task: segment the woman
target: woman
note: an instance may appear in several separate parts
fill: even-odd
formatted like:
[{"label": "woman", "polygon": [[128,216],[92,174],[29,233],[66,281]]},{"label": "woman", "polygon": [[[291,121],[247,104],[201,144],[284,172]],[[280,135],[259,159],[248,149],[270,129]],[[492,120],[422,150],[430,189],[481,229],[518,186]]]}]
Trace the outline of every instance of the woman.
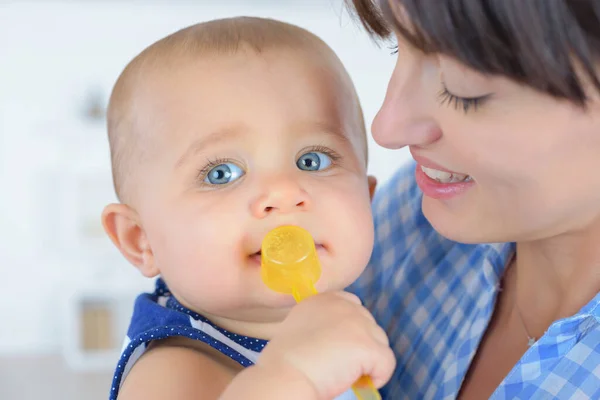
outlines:
[{"label": "woman", "polygon": [[377,238],[370,271],[354,288],[387,331],[399,362],[395,374],[383,393],[387,399],[439,399],[444,398],[481,399],[600,398],[600,44],[600,0],[506,0],[490,1],[390,0],[377,7],[368,0],[353,0],[353,6],[369,31],[380,38],[396,37],[398,59],[384,103],[372,126],[374,140],[388,149],[408,146],[417,164],[401,171],[375,196]]}]

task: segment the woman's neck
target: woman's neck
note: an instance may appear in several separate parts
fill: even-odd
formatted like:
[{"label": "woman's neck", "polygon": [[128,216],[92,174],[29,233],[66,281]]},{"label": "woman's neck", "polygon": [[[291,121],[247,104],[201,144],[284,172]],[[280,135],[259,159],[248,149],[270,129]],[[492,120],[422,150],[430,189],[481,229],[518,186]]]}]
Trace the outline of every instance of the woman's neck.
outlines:
[{"label": "woman's neck", "polygon": [[517,255],[514,261],[515,274],[514,285],[515,300],[532,336],[540,337],[554,321],[576,314],[579,310],[600,292],[600,222],[587,230],[567,234],[548,239],[517,244]]}]

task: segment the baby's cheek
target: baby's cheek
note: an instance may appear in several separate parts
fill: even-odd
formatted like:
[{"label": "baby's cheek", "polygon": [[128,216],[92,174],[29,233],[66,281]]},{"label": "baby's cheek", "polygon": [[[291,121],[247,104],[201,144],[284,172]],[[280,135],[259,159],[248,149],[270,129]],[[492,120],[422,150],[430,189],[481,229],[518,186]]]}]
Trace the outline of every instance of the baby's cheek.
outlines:
[{"label": "baby's cheek", "polygon": [[370,257],[373,245],[373,225],[370,210],[370,206],[357,202],[351,207],[346,208],[345,212],[352,216],[340,220],[333,233],[337,236],[337,247],[336,251],[338,259],[336,263],[342,269],[338,272],[343,284],[347,285],[353,282],[362,273],[368,262]]},{"label": "baby's cheek", "polygon": [[374,241],[374,229],[370,203],[363,204],[359,209],[353,230],[350,231],[354,233],[347,241],[352,244],[353,248],[356,249],[354,255],[359,264],[358,268],[364,268],[370,259]]},{"label": "baby's cheek", "polygon": [[180,259],[179,265],[170,269],[168,276],[164,276],[168,285],[175,295],[180,297],[189,307],[201,313],[203,311],[214,313],[220,310],[232,301],[232,294],[239,292],[239,288],[234,288],[235,277],[232,276],[232,270],[227,268],[227,262],[220,263],[212,262],[202,257],[198,257],[195,259],[190,258],[186,260]]}]

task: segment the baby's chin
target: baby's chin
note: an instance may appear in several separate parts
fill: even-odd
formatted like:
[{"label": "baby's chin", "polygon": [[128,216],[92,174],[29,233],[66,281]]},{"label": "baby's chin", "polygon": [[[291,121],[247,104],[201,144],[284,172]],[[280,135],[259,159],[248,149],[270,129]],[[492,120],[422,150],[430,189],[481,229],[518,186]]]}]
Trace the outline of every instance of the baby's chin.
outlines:
[{"label": "baby's chin", "polygon": [[[310,289],[302,295],[302,300],[311,296],[311,295],[331,292],[344,291],[354,280],[349,277],[335,277],[338,279],[332,279],[333,277],[326,273],[324,273],[321,278],[314,285],[314,292]],[[290,309],[298,303],[292,294],[277,292],[267,289],[268,292],[265,297],[265,303],[262,304],[267,308],[282,309]],[[341,282],[339,278],[343,278],[343,282]]]},{"label": "baby's chin", "polygon": [[[225,307],[218,307],[214,304],[210,307],[189,307],[217,325],[234,333],[267,340],[271,339],[276,333],[279,326],[286,318],[297,303],[292,295],[274,292],[269,290],[262,293],[258,297],[250,298],[246,298],[244,306],[234,306],[231,304]],[[324,282],[317,282],[317,288],[321,288],[321,293],[325,292],[329,286]],[[334,285],[334,290],[343,290],[343,288],[337,288],[338,285]]]}]

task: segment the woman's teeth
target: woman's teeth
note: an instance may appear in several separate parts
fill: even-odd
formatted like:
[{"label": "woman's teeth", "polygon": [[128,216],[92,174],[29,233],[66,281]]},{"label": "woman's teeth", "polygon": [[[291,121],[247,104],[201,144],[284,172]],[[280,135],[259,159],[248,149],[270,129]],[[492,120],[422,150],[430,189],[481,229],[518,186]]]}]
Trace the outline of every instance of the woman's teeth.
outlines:
[{"label": "woman's teeth", "polygon": [[421,166],[422,171],[430,178],[440,183],[454,183],[463,182],[467,181],[471,179],[468,175],[456,173],[452,173],[438,170]]}]

